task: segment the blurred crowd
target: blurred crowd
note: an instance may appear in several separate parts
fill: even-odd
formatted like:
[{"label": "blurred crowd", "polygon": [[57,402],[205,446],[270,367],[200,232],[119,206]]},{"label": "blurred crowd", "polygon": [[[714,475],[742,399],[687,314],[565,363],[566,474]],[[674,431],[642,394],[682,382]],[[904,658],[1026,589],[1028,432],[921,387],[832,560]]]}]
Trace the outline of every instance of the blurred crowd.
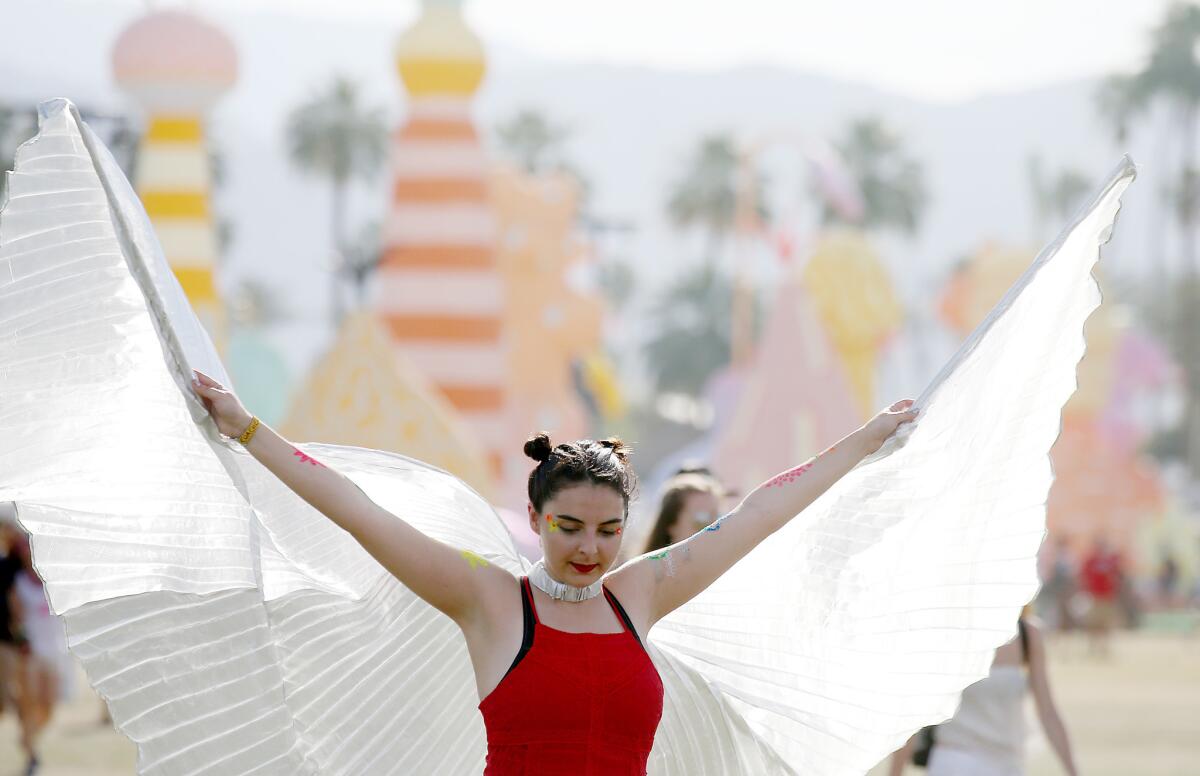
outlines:
[{"label": "blurred crowd", "polygon": [[13,504],[0,504],[0,714],[12,711],[17,716],[21,748],[26,758],[24,774],[30,776],[39,770],[38,743],[52,716],[57,703],[72,695],[74,671],[61,622],[52,613],[40,578],[34,569],[28,537],[16,522]]}]

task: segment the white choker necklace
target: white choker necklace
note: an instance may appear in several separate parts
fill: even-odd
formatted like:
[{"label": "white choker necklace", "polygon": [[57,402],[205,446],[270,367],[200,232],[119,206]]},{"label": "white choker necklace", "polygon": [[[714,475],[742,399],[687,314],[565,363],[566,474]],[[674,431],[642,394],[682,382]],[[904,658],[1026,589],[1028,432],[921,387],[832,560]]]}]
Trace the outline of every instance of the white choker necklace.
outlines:
[{"label": "white choker necklace", "polygon": [[602,579],[585,587],[578,587],[565,584],[553,579],[546,570],[543,561],[539,560],[532,568],[528,576],[531,583],[540,590],[555,599],[571,602],[578,602],[594,598],[602,592]]}]

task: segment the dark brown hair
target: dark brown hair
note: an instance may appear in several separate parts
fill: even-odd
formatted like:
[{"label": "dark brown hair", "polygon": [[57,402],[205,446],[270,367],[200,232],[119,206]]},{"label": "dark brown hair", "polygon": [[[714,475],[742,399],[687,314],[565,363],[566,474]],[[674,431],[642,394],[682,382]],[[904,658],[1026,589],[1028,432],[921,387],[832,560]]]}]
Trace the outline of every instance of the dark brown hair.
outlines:
[{"label": "dark brown hair", "polygon": [[694,493],[710,493],[719,497],[722,491],[716,480],[705,472],[689,470],[677,475],[666,483],[657,519],[648,537],[644,552],[653,552],[669,547],[672,543],[669,531],[679,517],[688,496]]},{"label": "dark brown hair", "polygon": [[549,435],[543,432],[529,439],[524,446],[524,453],[538,463],[529,474],[527,490],[530,502],[539,513],[544,504],[562,489],[573,485],[586,483],[610,487],[622,496],[627,516],[629,504],[636,492],[637,480],[635,472],[629,462],[631,448],[616,437],[598,441],[587,439],[552,446]]}]

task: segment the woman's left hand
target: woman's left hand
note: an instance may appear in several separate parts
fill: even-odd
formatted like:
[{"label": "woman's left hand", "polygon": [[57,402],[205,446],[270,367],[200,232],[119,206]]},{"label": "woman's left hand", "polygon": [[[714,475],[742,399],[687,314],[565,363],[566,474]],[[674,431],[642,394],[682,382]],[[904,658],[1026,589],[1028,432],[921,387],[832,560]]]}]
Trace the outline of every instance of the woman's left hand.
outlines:
[{"label": "woman's left hand", "polygon": [[911,409],[914,402],[910,398],[896,402],[880,412],[861,428],[868,455],[877,451],[886,439],[892,435],[901,424],[915,420],[918,416],[918,411]]}]

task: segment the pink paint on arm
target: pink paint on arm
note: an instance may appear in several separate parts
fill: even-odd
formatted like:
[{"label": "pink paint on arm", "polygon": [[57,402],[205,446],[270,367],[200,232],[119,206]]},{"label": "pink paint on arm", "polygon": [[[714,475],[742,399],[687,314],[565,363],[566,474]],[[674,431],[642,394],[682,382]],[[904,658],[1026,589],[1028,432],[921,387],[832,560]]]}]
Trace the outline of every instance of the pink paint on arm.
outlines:
[{"label": "pink paint on arm", "polygon": [[326,468],[321,462],[297,449],[293,453],[294,456],[298,457],[302,463],[307,463],[311,465],[323,468]]},{"label": "pink paint on arm", "polygon": [[808,462],[793,468],[778,475],[765,483],[764,487],[781,487],[790,484],[798,479],[812,467],[813,461]]}]

